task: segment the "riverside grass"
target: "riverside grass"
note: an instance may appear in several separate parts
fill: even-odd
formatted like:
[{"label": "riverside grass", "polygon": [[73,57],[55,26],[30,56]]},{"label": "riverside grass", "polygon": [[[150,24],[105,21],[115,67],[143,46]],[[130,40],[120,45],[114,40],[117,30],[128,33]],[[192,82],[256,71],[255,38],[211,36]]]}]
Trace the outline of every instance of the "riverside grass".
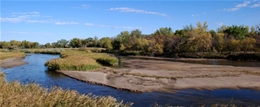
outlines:
[{"label": "riverside grass", "polygon": [[1,60],[9,58],[20,57],[24,57],[26,54],[22,52],[0,52],[0,60]]},{"label": "riverside grass", "polygon": [[44,49],[45,48],[41,49],[17,49],[13,50],[3,49],[0,50],[2,52],[19,52],[30,53],[34,53],[49,54],[59,54],[63,51],[67,50],[67,48],[48,48]]},{"label": "riverside grass", "polygon": [[[49,90],[45,88],[41,88],[40,85],[34,83],[30,84],[20,84],[20,83],[16,81],[11,83],[1,82],[0,85],[0,106],[3,107],[128,107],[132,106],[132,103],[123,103],[123,101],[118,101],[114,98],[110,96],[97,96],[89,94],[88,95],[80,94],[76,91],[72,90],[62,90],[62,88],[54,87],[50,89]],[[0,79],[4,79],[1,75]]]},{"label": "riverside grass", "polygon": [[105,53],[95,53],[83,51],[73,50],[67,50],[60,53],[61,58],[55,59],[50,60],[45,63],[45,66],[47,66],[49,70],[75,70],[80,71],[93,70],[102,67],[102,65],[111,66],[117,66],[118,62],[118,59]]}]

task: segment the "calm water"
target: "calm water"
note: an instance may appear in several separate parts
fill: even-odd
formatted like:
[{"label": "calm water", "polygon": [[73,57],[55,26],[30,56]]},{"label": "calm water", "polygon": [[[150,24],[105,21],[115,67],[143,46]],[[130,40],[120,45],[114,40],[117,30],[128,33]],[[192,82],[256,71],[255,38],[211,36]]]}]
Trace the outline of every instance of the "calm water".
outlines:
[{"label": "calm water", "polygon": [[126,91],[117,90],[112,88],[96,85],[86,83],[75,80],[58,73],[47,71],[47,69],[44,65],[45,61],[55,58],[59,58],[59,55],[34,54],[28,54],[24,60],[30,64],[7,69],[2,69],[6,76],[6,80],[9,82],[17,80],[23,83],[32,83],[34,82],[39,84],[43,87],[59,86],[65,89],[77,90],[79,93],[86,94],[91,93],[97,95],[113,96],[119,100],[123,100],[126,102],[134,102],[134,106],[139,107],[148,107],[153,105],[156,103],[163,105],[168,104],[173,105],[194,106],[209,105],[219,103],[234,104],[246,106],[247,105],[260,105],[260,91],[245,89],[234,90],[228,89],[220,89],[211,91],[209,90],[186,90],[176,91],[176,93],[161,93],[157,92],[149,93],[134,93]]}]

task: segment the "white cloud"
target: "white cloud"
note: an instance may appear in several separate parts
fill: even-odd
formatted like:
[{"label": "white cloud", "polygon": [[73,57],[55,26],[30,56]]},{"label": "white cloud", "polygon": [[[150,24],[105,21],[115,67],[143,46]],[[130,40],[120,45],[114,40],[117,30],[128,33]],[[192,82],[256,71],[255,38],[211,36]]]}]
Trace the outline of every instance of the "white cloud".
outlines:
[{"label": "white cloud", "polygon": [[190,16],[195,17],[201,16],[198,14],[193,14]]},{"label": "white cloud", "polygon": [[52,23],[54,21],[50,20],[27,20],[24,22],[31,23]]},{"label": "white cloud", "polygon": [[28,35],[33,35],[46,36],[54,36],[54,34],[50,33],[34,32],[20,32],[14,31],[16,32],[12,31],[9,31],[11,32],[0,32],[3,34],[13,34],[17,35],[15,34]]},{"label": "white cloud", "polygon": [[83,4],[81,5],[76,7],[72,7],[72,8],[79,9],[87,9],[91,6],[87,4]]},{"label": "white cloud", "polygon": [[246,7],[251,3],[249,1],[245,1],[244,3],[236,5],[236,6],[232,8],[224,9],[226,11],[236,11],[240,9],[241,8]]},{"label": "white cloud", "polygon": [[37,15],[41,13],[38,12],[14,12],[10,14],[20,15],[24,15],[31,14]]},{"label": "white cloud", "polygon": [[22,13],[11,13],[12,15],[8,17],[2,18],[4,17],[0,17],[0,21],[3,22],[9,22],[14,23],[18,22],[25,21],[28,19],[36,17],[40,17],[40,13],[38,12],[26,12]]},{"label": "white cloud", "polygon": [[158,16],[170,17],[166,14],[164,14],[162,13],[149,11],[136,9],[125,7],[119,7],[115,8],[110,8],[109,10],[113,11],[128,12],[138,13],[145,14],[160,15]]},{"label": "white cloud", "polygon": [[90,6],[86,4],[82,4],[81,7],[82,8],[86,9]]},{"label": "white cloud", "polygon": [[57,25],[75,25],[80,23],[77,22],[62,22],[58,21],[54,23]]},{"label": "white cloud", "polygon": [[222,22],[218,22],[220,23],[216,23],[216,25],[221,26],[225,24]]},{"label": "white cloud", "polygon": [[254,4],[250,7],[253,8],[260,7],[260,1],[259,3]]},{"label": "white cloud", "polygon": [[[68,21],[63,21],[51,19],[45,19],[48,18],[52,17],[47,15],[43,16],[39,14],[41,13],[37,12],[21,12],[19,13],[11,13],[11,15],[7,17],[0,17],[0,22],[7,22],[16,23],[20,22],[33,23],[46,23],[58,25],[72,25],[79,24],[78,22]],[[38,18],[44,18],[43,20],[39,20]]]},{"label": "white cloud", "polygon": [[94,24],[90,23],[85,23],[86,26],[94,26]]},{"label": "white cloud", "polygon": [[12,23],[19,22],[23,19],[19,18],[4,18],[0,17],[0,22],[11,22]]},{"label": "white cloud", "polygon": [[100,24],[86,23],[84,24],[87,26],[94,26],[103,28],[107,28],[120,29],[133,29],[131,30],[136,29],[148,29],[146,28],[138,27],[124,26],[115,26]]}]

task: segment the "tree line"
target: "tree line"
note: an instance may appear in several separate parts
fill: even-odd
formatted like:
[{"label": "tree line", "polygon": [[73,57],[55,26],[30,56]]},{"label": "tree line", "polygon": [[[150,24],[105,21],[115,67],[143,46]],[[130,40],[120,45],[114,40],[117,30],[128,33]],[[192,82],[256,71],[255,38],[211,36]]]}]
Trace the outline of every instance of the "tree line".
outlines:
[{"label": "tree line", "polygon": [[182,29],[173,31],[170,27],[166,27],[157,29],[154,33],[150,34],[144,34],[138,29],[131,31],[124,31],[120,32],[117,36],[112,38],[106,37],[99,39],[97,37],[91,38],[91,37],[84,39],[74,38],[70,40],[62,39],[52,43],[48,43],[41,45],[37,42],[22,41],[18,41],[12,40],[8,42],[4,41],[0,42],[0,48],[6,48],[10,49],[19,48],[68,48],[91,47],[101,47],[105,48],[109,51],[120,52],[130,52],[138,53],[144,55],[164,55],[168,56],[177,55],[183,53],[203,53],[207,52],[218,53],[229,52],[227,53],[238,52],[245,52],[260,51],[260,24],[255,26],[251,26],[251,27],[243,25],[222,26],[216,30],[208,30],[207,22],[202,23],[198,22],[196,26],[190,25],[186,26]]}]

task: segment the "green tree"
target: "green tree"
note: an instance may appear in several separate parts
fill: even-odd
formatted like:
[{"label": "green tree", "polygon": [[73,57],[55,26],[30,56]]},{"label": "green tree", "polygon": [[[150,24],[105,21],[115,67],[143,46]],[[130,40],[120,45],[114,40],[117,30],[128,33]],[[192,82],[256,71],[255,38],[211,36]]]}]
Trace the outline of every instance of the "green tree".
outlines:
[{"label": "green tree", "polygon": [[240,39],[241,40],[245,38],[248,33],[248,29],[244,26],[240,26],[232,25],[234,26],[229,26],[228,28],[224,30],[224,34],[225,32],[229,38],[235,37],[233,38],[237,39]]},{"label": "green tree", "polygon": [[51,48],[51,44],[50,43],[46,43],[44,46],[47,48]]},{"label": "green tree", "polygon": [[0,46],[2,49],[6,49],[11,46],[10,42],[2,41],[4,42],[0,42]]},{"label": "green tree", "polygon": [[58,47],[60,48],[64,48],[68,47],[68,43],[70,42],[65,39],[60,39],[62,40],[59,40],[56,42]]},{"label": "green tree", "polygon": [[112,40],[110,38],[106,37],[104,38],[103,38],[100,40],[101,44],[102,47],[108,49],[108,50],[112,50],[113,48],[112,44]]},{"label": "green tree", "polygon": [[22,47],[27,48],[32,48],[32,46],[30,42],[25,40],[24,39],[21,43]]},{"label": "green tree", "polygon": [[82,46],[82,40],[78,38],[74,38],[70,41],[69,45],[73,48],[77,48]]},{"label": "green tree", "polygon": [[168,37],[173,36],[174,32],[173,34],[172,28],[168,27],[163,27],[165,28],[161,28],[155,31],[154,34],[155,35],[162,35]]}]

